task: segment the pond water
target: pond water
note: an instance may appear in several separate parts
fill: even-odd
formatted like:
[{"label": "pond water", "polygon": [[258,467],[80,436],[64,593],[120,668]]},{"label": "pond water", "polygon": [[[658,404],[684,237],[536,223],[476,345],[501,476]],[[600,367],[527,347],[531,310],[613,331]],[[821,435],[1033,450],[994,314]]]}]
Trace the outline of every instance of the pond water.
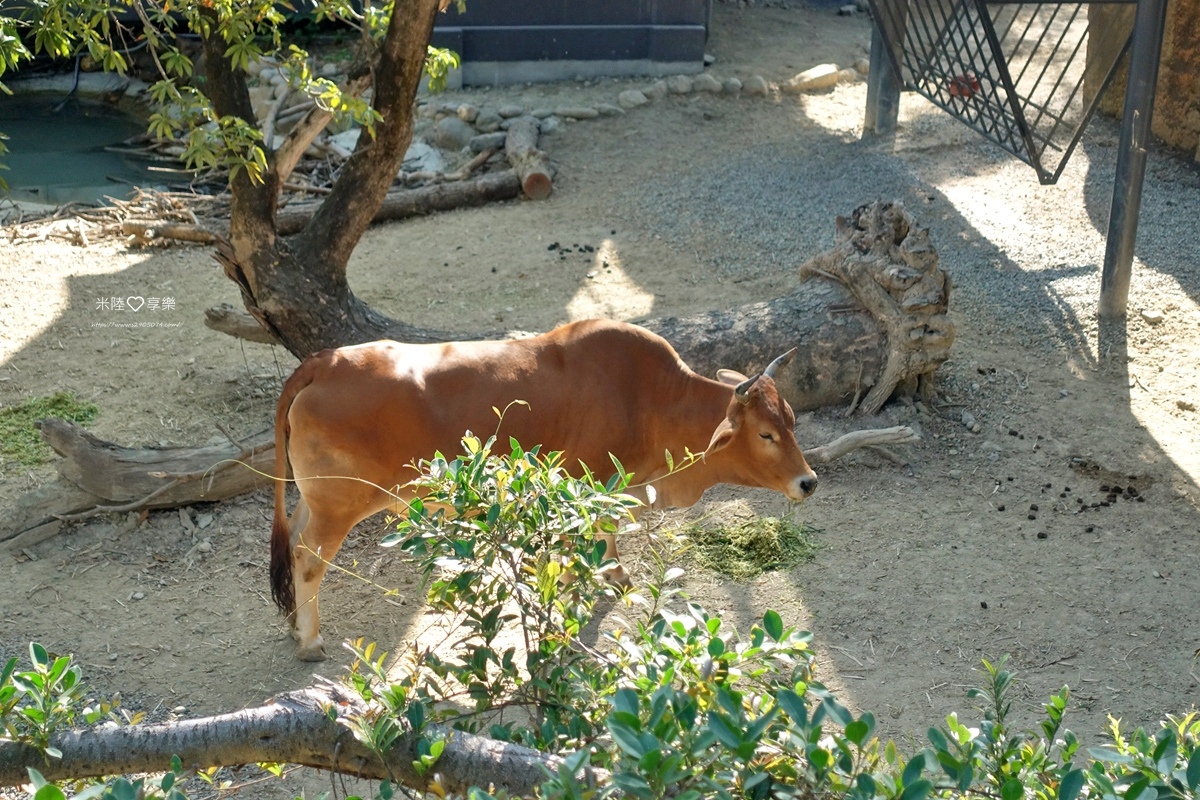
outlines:
[{"label": "pond water", "polygon": [[93,202],[108,196],[126,198],[132,193],[131,183],[146,187],[162,184],[164,179],[147,171],[148,161],[105,151],[104,147],[118,144],[146,130],[145,123],[109,104],[72,97],[64,102],[64,96],[56,93],[17,95],[10,96],[0,93],[0,132],[9,137],[5,143],[9,150],[2,162],[8,167],[0,175],[7,183],[13,200],[50,204],[61,204],[74,201]]}]

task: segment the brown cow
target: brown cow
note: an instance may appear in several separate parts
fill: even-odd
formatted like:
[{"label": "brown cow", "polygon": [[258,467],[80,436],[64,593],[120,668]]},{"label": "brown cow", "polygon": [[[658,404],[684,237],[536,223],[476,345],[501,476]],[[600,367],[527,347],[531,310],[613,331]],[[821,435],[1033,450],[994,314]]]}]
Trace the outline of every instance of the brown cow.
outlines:
[{"label": "brown cow", "polygon": [[[727,483],[778,490],[796,502],[811,496],[818,481],[793,437],[794,413],[776,391],[773,372],[792,358],[788,352],[754,379],[722,369],[719,382],[695,374],[664,339],[638,326],[602,320],[572,323],[530,339],[417,345],[384,341],[323,351],[305,360],[284,385],[276,415],[276,473],[285,477],[289,459],[301,497],[289,524],[285,516],[284,481],[277,481],[271,545],[271,577],[274,600],[291,620],[301,660],[324,659],[316,593],[327,568],[353,525],[376,513],[402,505],[382,489],[399,485],[402,498],[413,494],[402,485],[416,476],[413,464],[438,452],[457,454],[465,431],[488,435],[498,427],[493,408],[508,410],[499,429],[500,442],[512,436],[524,446],[563,451],[568,464],[582,463],[600,477],[612,472],[611,452],[640,483],[654,485],[654,507],[688,507],[714,484]],[[687,469],[669,475],[665,450],[681,463],[687,450],[705,457]],[[607,557],[617,558],[615,541],[607,536]],[[629,583],[618,565],[608,579]]]}]

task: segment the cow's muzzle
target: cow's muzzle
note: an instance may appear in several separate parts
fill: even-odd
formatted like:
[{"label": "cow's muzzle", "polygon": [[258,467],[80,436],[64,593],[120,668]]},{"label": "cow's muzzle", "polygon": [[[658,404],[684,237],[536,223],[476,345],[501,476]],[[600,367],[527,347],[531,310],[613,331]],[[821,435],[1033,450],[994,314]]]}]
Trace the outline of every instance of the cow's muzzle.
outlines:
[{"label": "cow's muzzle", "polygon": [[811,473],[797,478],[792,481],[786,494],[792,500],[796,502],[802,502],[812,495],[815,491],[819,480],[815,474]]}]

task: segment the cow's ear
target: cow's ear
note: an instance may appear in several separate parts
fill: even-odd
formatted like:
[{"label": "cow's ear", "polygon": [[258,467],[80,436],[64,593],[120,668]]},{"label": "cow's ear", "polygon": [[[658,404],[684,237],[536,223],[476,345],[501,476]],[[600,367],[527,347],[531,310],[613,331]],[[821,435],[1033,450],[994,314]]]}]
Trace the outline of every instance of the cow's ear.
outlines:
[{"label": "cow's ear", "polygon": [[705,457],[723,448],[732,442],[737,428],[736,424],[727,418],[720,423],[715,431],[704,454]]},{"label": "cow's ear", "polygon": [[719,369],[716,374],[719,381],[727,385],[736,386],[748,380],[747,376],[734,370],[724,369]]}]

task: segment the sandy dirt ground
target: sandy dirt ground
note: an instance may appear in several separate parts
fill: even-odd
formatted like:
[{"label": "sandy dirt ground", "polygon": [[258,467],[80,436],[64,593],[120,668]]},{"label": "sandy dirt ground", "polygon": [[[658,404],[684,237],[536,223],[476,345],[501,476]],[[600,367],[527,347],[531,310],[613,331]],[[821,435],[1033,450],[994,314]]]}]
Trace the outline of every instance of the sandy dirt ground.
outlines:
[{"label": "sandy dirt ground", "polygon": [[[845,417],[844,408],[800,416],[800,444],[818,445],[852,429],[910,423],[925,440],[902,450],[907,467],[862,454],[823,469],[820,489],[797,517],[821,531],[813,562],[741,585],[691,567],[686,582],[692,596],[743,630],[769,607],[815,634],[822,678],[854,708],[875,710],[882,734],[912,745],[953,710],[976,719],[965,689],[978,684],[980,660],[1008,656],[1023,681],[1014,705],[1025,722],[1064,683],[1074,690],[1068,725],[1096,744],[1109,714],[1140,726],[1200,704],[1200,509],[1196,355],[1200,352],[1200,222],[1200,178],[1194,165],[1169,152],[1153,151],[1127,330],[1102,333],[1095,323],[1116,126],[1098,121],[1057,186],[1041,188],[1032,172],[918,99],[906,97],[895,142],[860,142],[864,82],[813,95],[672,97],[622,116],[568,125],[545,143],[561,168],[551,200],[512,203],[374,227],[353,255],[350,281],[361,296],[385,312],[422,325],[465,331],[501,327],[541,331],[568,319],[681,314],[771,298],[794,287],[799,264],[832,243],[834,217],[881,196],[900,199],[931,233],[957,288],[950,309],[959,334],[932,410],[896,404],[876,418]],[[77,656],[96,691],[163,718],[237,710],[309,682],[314,667],[293,660],[291,641],[269,601],[266,571],[270,503],[264,492],[184,511],[155,513],[132,530],[125,517],[93,519],[0,564],[0,657],[21,653],[31,639]],[[203,247],[131,250],[111,240],[82,247],[51,239],[7,244],[0,252],[0,404],[66,389],[100,405],[95,434],[125,444],[198,443],[213,437],[220,422],[241,436],[269,425],[280,384],[296,363],[284,350],[239,342],[203,327],[203,308],[240,297]],[[806,8],[735,8],[717,3],[711,45],[717,74],[780,80],[820,62],[848,65],[867,52],[869,21]],[[330,574],[322,602],[326,641],[362,636],[393,649],[429,625],[410,564],[374,545],[381,521],[354,533],[339,563],[401,593],[395,602],[354,578]],[[696,192],[709,214],[683,228],[644,207],[656,187],[697,185],[768,156],[797,167],[763,186],[808,208],[787,249],[759,250],[753,233],[777,223],[772,214],[734,194]],[[633,81],[456,92],[461,100],[562,98],[609,102]],[[712,491],[690,515],[781,515],[788,504],[770,493],[723,488]],[[100,297],[173,297],[154,328],[118,328],[119,313],[97,307]],[[53,477],[52,465],[32,469],[0,466],[0,508]],[[1136,486],[1143,501],[1122,498],[1108,505],[1103,486]],[[546,248],[553,242],[597,247],[565,258]],[[337,675],[349,658],[336,647],[322,674]],[[644,548],[635,537],[626,547],[636,576]],[[715,258],[741,247],[741,268]],[[964,409],[980,422],[979,434],[962,426]]]}]

